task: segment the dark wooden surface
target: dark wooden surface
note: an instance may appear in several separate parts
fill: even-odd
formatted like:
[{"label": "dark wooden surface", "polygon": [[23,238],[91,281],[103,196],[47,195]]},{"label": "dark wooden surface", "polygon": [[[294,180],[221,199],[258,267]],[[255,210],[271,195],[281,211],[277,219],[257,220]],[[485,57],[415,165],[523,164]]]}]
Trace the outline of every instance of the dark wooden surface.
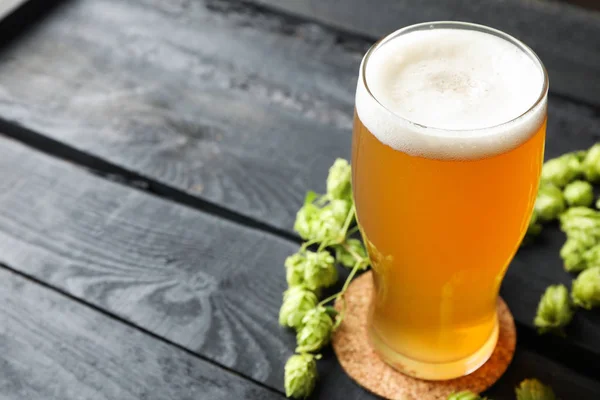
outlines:
[{"label": "dark wooden surface", "polygon": [[[32,348],[1,358],[0,399],[17,398],[14,393],[32,393],[18,398],[141,398],[262,399],[283,397],[282,367],[294,348],[294,335],[277,326],[277,313],[285,283],[282,262],[300,243],[290,226],[306,189],[322,190],[327,169],[336,156],[349,156],[351,120],[356,72],[362,53],[396,15],[394,27],[430,16],[458,17],[468,2],[454,1],[456,12],[428,0],[406,12],[404,0],[388,4],[386,18],[379,20],[377,8],[367,11],[355,1],[256,0],[266,6],[276,5],[278,12],[234,0],[175,1],[143,0],[74,0],[62,2],[35,21],[0,23],[0,189],[0,274],[7,274],[0,293],[2,315],[31,315],[18,329],[0,331],[0,345],[18,348],[24,340]],[[464,11],[469,18],[514,32],[540,52],[552,75],[547,148],[547,157],[595,143],[600,133],[598,55],[600,20],[570,6],[494,0]],[[547,284],[572,280],[562,269],[557,251],[564,239],[556,227],[549,227],[538,244],[520,251],[510,269],[501,291],[517,319],[519,339],[518,355],[502,380],[488,394],[495,399],[512,399],[514,385],[528,376],[551,382],[562,398],[595,399],[600,395],[600,316],[597,312],[579,312],[566,338],[536,337],[531,321],[540,295]],[[342,371],[330,352],[320,364],[321,382],[314,397],[333,400],[374,398],[355,385]],[[60,336],[73,350],[57,351],[48,337]],[[568,31],[558,41],[555,32],[541,34],[548,25]],[[357,33],[345,33],[318,24],[315,20]],[[142,362],[130,355],[148,351]],[[46,367],[59,371],[49,376]],[[573,39],[584,34],[585,43]],[[81,361],[81,371],[71,371]]]},{"label": "dark wooden surface", "polygon": [[484,1],[462,0],[420,0],[417,4],[410,0],[380,0],[375,3],[358,0],[249,0],[252,2],[325,23],[347,31],[378,37],[394,31],[399,27],[421,22],[443,20],[458,20],[483,24],[502,30],[522,40],[540,56],[548,71],[553,92],[600,106],[600,81],[597,76],[600,63],[600,15],[596,12],[568,4],[542,0],[488,0]]},{"label": "dark wooden surface", "polygon": [[145,334],[104,314],[4,268],[0,268],[0,399],[59,400],[101,399],[110,400],[168,399],[191,400],[225,400],[249,398],[262,399],[284,399],[281,394],[258,386],[235,374]]},{"label": "dark wooden surface", "polygon": [[[121,184],[109,181],[68,163],[43,154],[12,140],[0,138],[0,264],[97,308],[127,324],[229,369],[277,391],[282,391],[282,368],[294,347],[294,336],[278,326],[277,315],[285,280],[282,264],[285,257],[296,249],[296,245],[290,241],[176,204]],[[587,398],[600,390],[600,383],[529,350],[520,345],[519,354],[503,381],[490,394],[508,393],[516,383],[532,374],[560,382],[558,389]],[[332,354],[327,354],[322,366],[323,374],[318,397],[328,399],[365,398],[365,393],[357,388],[341,370]]]}]

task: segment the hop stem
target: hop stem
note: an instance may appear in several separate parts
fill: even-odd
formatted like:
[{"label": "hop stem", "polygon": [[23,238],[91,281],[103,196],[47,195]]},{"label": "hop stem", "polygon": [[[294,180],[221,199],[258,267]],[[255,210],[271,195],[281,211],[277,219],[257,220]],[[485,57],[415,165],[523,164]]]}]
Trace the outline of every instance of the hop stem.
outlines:
[{"label": "hop stem", "polygon": [[337,329],[341,323],[345,315],[346,309],[346,303],[344,295],[354,277],[363,264],[364,260],[360,261],[357,261],[347,278],[340,292],[330,296],[320,302],[317,306],[322,306],[331,301],[336,300],[341,297],[343,302],[342,306],[342,310],[337,317],[334,325],[333,330]]},{"label": "hop stem", "polygon": [[339,243],[341,243],[345,241],[348,234],[348,230],[351,223],[354,217],[355,213],[355,206],[356,205],[352,204],[345,221],[340,237]]}]

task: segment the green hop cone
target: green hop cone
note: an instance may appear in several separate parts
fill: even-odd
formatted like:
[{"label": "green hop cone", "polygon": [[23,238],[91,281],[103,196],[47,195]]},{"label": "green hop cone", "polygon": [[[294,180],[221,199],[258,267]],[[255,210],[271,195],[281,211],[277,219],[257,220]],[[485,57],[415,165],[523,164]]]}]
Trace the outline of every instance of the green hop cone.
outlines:
[{"label": "green hop cone", "polygon": [[306,287],[311,290],[316,290],[320,288],[328,287],[336,283],[338,278],[338,273],[335,264],[335,259],[329,252],[325,251],[316,252],[306,251],[306,260],[304,266],[304,273],[303,282]]},{"label": "green hop cone", "polygon": [[572,298],[575,305],[586,309],[590,309],[594,307],[600,307],[600,267],[593,267],[584,271],[573,281],[572,288]]},{"label": "green hop cone", "polygon": [[588,151],[582,163],[582,170],[584,174],[586,179],[591,182],[596,182],[600,181],[600,142],[591,147]]},{"label": "green hop cone", "polygon": [[[573,153],[582,164],[583,162],[586,157],[588,153],[588,150],[577,150],[579,151],[574,151]],[[581,165],[582,171],[581,171],[583,174],[583,165]]]},{"label": "green hop cone", "polygon": [[572,207],[577,206],[589,207],[593,202],[594,197],[592,185],[588,182],[579,180],[577,180],[570,183],[564,188],[563,195],[565,200],[568,205]]},{"label": "green hop cone", "polygon": [[562,191],[552,184],[542,184],[539,189],[534,207],[534,209],[540,221],[549,221],[555,219],[565,210],[566,206]]},{"label": "green hop cone", "polygon": [[583,253],[583,257],[585,261],[585,267],[588,268],[596,267],[600,266],[600,244],[595,244]]},{"label": "green hop cone", "polygon": [[553,391],[550,387],[543,384],[537,379],[526,379],[520,383],[519,387],[516,388],[516,396],[517,400],[556,400],[556,397]]},{"label": "green hop cone", "polygon": [[284,292],[283,297],[283,303],[280,309],[279,318],[280,325],[288,327],[297,328],[301,326],[303,318],[308,311],[316,307],[318,300],[316,295],[311,291],[301,286],[293,286]]},{"label": "green hop cone", "polygon": [[366,269],[369,264],[366,250],[362,242],[358,239],[350,238],[343,243],[335,246],[336,259],[339,263],[348,268],[353,268],[357,262],[362,262],[361,269]]},{"label": "green hop cone", "polygon": [[582,174],[582,166],[578,154],[574,153],[568,153],[556,158],[545,162],[542,169],[541,179],[543,183],[550,183],[558,188],[562,188]]},{"label": "green hop cone", "polygon": [[304,281],[304,266],[306,262],[305,256],[301,253],[296,253],[286,258],[284,265],[286,269],[286,279],[289,287],[300,285],[302,285]]},{"label": "green hop cone", "polygon": [[569,237],[562,247],[559,254],[562,259],[565,270],[569,272],[577,272],[586,269],[588,265],[588,259],[594,255],[587,252],[596,242],[594,238],[586,235],[574,235]]},{"label": "green hop cone", "polygon": [[297,352],[316,352],[328,344],[331,338],[334,323],[330,315],[325,307],[320,306],[307,312],[302,321],[302,326],[297,333],[297,342],[298,346],[296,349]]},{"label": "green hop cone", "polygon": [[284,384],[287,397],[298,399],[305,399],[311,394],[315,387],[318,375],[316,361],[321,356],[315,356],[311,354],[295,354],[289,358],[285,365],[284,372],[285,373]]},{"label": "green hop cone", "polygon": [[332,209],[325,209],[321,214],[319,220],[314,224],[312,232],[312,238],[320,243],[336,241],[342,236],[343,223],[336,215]]},{"label": "green hop cone", "polygon": [[451,394],[447,399],[448,400],[485,400],[485,398],[483,398],[476,394],[470,391],[462,391],[460,392]]},{"label": "green hop cone", "polygon": [[345,200],[336,199],[330,201],[330,203],[326,206],[325,210],[331,210],[332,215],[339,225],[343,225],[345,223],[349,213],[352,206],[352,202]]},{"label": "green hop cone", "polygon": [[320,243],[325,242],[334,242],[338,240],[342,237],[344,224],[351,208],[351,202],[342,200],[333,200],[326,205],[321,207],[314,203],[318,196],[314,192],[310,192],[306,196],[304,206],[297,212],[294,230],[305,240],[313,240]]},{"label": "green hop cone", "polygon": [[595,240],[596,241],[600,240],[600,212],[594,210],[586,207],[571,207],[560,216],[561,230],[566,233],[568,238],[577,238],[583,241]]},{"label": "green hop cone", "polygon": [[326,183],[327,183],[327,194],[330,199],[341,199],[346,200],[351,199],[351,167],[346,159],[338,158],[330,168]]},{"label": "green hop cone", "polygon": [[314,227],[319,218],[322,209],[313,203],[319,197],[315,192],[309,191],[305,198],[304,204],[297,213],[294,226],[294,230],[305,240],[311,240],[312,238]]},{"label": "green hop cone", "polygon": [[561,228],[566,231],[570,229],[569,228],[570,224],[574,221],[576,221],[575,225],[579,228],[586,228],[584,227],[580,227],[581,221],[587,221],[588,226],[593,226],[597,225],[600,221],[600,212],[594,210],[586,207],[572,207],[563,213],[560,217]]},{"label": "green hop cone", "polygon": [[558,285],[552,285],[547,288],[540,300],[534,321],[534,325],[537,327],[540,334],[548,332],[562,333],[562,329],[570,322],[573,316],[573,311],[570,303],[568,290],[563,284]]}]

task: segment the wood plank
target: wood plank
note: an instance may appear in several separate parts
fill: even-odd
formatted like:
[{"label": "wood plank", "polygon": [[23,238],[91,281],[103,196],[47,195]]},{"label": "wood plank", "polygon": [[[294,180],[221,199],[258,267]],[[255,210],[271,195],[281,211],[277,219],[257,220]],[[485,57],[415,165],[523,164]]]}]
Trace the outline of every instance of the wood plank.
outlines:
[{"label": "wood plank", "polygon": [[[224,1],[192,2],[181,8],[158,1],[83,0],[65,5],[0,53],[0,116],[57,140],[81,151],[95,155],[146,178],[166,185],[190,196],[209,201],[281,229],[291,229],[296,210],[307,189],[324,190],[323,174],[336,156],[349,157],[354,89],[359,61],[369,42],[345,37],[310,23],[295,22],[278,15],[257,13],[253,8]],[[597,136],[596,126],[600,120],[592,109],[553,97],[550,101],[549,152],[559,152],[563,149],[554,144],[557,136],[578,135],[580,145],[589,145]]]},{"label": "wood plank", "polygon": [[[294,348],[294,335],[278,326],[277,315],[285,280],[282,264],[285,257],[296,249],[295,244],[156,197],[93,175],[70,164],[42,154],[13,141],[0,137],[0,262],[31,276],[211,360],[282,392],[282,367]],[[521,347],[505,382],[494,389],[504,393],[511,392],[513,383],[530,376],[557,376],[555,386],[560,392],[576,394],[582,399],[592,399],[592,393],[600,393],[600,384]],[[316,398],[340,400],[373,398],[355,385],[341,370],[334,356],[329,350],[320,364],[321,380]]]},{"label": "wood plank", "polygon": [[137,400],[142,399],[175,400],[283,399],[284,396],[246,380],[171,345],[162,342],[62,295],[34,283],[0,267],[0,399],[57,400]]},{"label": "wood plank", "polygon": [[[197,2],[173,5],[157,1],[83,0],[65,5],[0,54],[0,115],[31,128],[78,149],[105,158],[115,164],[178,189],[288,230],[306,189],[323,190],[325,172],[335,156],[349,156],[352,101],[356,69],[367,42],[345,38],[312,24],[289,21],[281,16],[257,13],[247,6],[220,1]],[[518,256],[506,279],[503,294],[521,324],[531,327],[531,317],[543,288],[550,283],[569,280],[558,264],[559,235],[554,244],[529,256]],[[548,156],[588,146],[598,139],[600,119],[593,109],[551,96],[547,149]],[[579,313],[568,339],[598,355],[599,321],[596,313]],[[205,343],[198,345],[229,367],[241,363],[240,369],[274,384],[280,380],[274,371],[255,370],[236,358],[236,347],[228,343],[225,353]],[[263,263],[279,266],[292,245],[278,245],[267,251]],[[183,344],[191,343],[196,331],[205,332],[193,317],[189,333],[173,332]],[[143,313],[136,317],[160,327],[160,335],[170,330]],[[257,346],[252,347],[266,366],[270,364]],[[100,290],[78,287],[79,294]],[[274,286],[282,290],[283,274]],[[237,267],[239,257],[227,265]],[[217,315],[226,320],[227,311]],[[270,305],[275,311],[278,298]]]},{"label": "wood plank", "polygon": [[506,32],[520,39],[532,48],[542,59],[549,73],[552,91],[598,106],[600,102],[600,77],[597,72],[597,67],[600,63],[600,14],[564,3],[541,1],[507,0],[487,0],[479,5],[470,0],[421,0],[417,4],[409,0],[382,0],[375,5],[359,0],[247,0],[252,2],[323,23],[351,32],[378,38],[405,26],[421,22],[443,20],[458,20],[488,25]]},{"label": "wood plank", "polygon": [[[353,95],[358,63],[368,43],[337,44],[335,35],[312,24],[292,25],[283,17],[251,14],[251,9],[222,9],[216,1],[182,3],[178,6],[158,0],[82,0],[65,4],[0,52],[0,116],[40,132],[80,150],[99,156],[131,171],[281,228],[290,229],[295,213],[289,210],[300,203],[308,187],[321,178],[335,156],[348,156]],[[348,46],[358,46],[361,50],[348,50]]]},{"label": "wood plank", "polygon": [[286,288],[283,260],[297,249],[296,244],[199,212],[93,176],[70,165],[36,153],[20,145],[2,139],[0,153],[0,261],[122,317],[154,333],[271,386],[281,388],[281,374],[285,360],[293,351],[294,338],[278,327],[277,318],[282,292]]}]

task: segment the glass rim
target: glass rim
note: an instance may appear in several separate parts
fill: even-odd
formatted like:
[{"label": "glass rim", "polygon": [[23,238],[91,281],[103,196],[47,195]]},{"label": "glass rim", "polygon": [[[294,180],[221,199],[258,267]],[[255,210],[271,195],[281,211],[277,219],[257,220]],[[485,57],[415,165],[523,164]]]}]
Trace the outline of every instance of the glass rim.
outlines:
[{"label": "glass rim", "polygon": [[[518,39],[500,30],[484,25],[474,23],[459,21],[431,21],[410,25],[399,29],[384,36],[373,44],[366,52],[361,63],[360,71],[360,78],[368,95],[383,109],[389,113],[395,118],[397,118],[408,124],[428,131],[437,132],[481,132],[503,127],[511,124],[526,116],[535,110],[547,97],[549,86],[549,79],[547,71],[543,63],[537,54],[528,46]],[[389,41],[401,35],[415,31],[431,29],[437,28],[444,28],[477,31],[494,35],[512,44],[531,58],[543,75],[543,82],[538,96],[532,105],[519,115],[509,120],[493,125],[478,128],[458,129],[450,129],[428,126],[411,120],[391,110],[379,101],[379,100],[371,91],[367,82],[366,71],[370,57],[376,50]]]}]

